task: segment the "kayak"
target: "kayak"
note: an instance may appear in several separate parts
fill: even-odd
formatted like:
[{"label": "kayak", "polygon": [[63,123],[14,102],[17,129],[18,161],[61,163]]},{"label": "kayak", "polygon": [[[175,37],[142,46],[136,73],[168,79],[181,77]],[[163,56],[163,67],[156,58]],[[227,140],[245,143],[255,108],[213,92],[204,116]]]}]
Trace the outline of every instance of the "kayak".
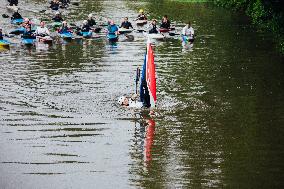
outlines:
[{"label": "kayak", "polygon": [[159,32],[164,33],[166,33],[170,31],[175,30],[175,28],[161,28],[160,27]]},{"label": "kayak", "polygon": [[33,45],[36,41],[36,39],[34,38],[22,38],[22,43],[25,45]]},{"label": "kayak", "polygon": [[60,33],[60,37],[67,40],[70,39],[72,39],[73,35],[71,32],[63,32],[65,33]]},{"label": "kayak", "polygon": [[83,36],[85,38],[91,38],[93,33],[91,32],[93,31],[88,31],[90,32],[79,32],[78,35]]},{"label": "kayak", "polygon": [[118,40],[118,36],[114,34],[108,34],[107,37],[109,41],[116,42]]},{"label": "kayak", "polygon": [[119,30],[118,30],[120,34],[130,33],[134,30],[133,29],[119,28]]},{"label": "kayak", "polygon": [[156,33],[150,34],[146,33],[145,36],[151,38],[149,39],[154,39],[161,40],[165,38],[166,37],[162,34],[160,33],[154,34]]},{"label": "kayak", "polygon": [[10,43],[8,40],[0,40],[0,47],[9,47]]},{"label": "kayak", "polygon": [[8,10],[16,12],[18,9],[18,7],[16,6],[6,6],[6,7]]},{"label": "kayak", "polygon": [[137,20],[136,23],[138,25],[143,25],[147,24],[147,20]]},{"label": "kayak", "polygon": [[38,42],[47,43],[45,44],[50,44],[54,41],[53,40],[50,36],[40,37],[42,36],[37,36],[37,38],[36,38]]},{"label": "kayak", "polygon": [[22,18],[20,19],[13,19],[11,20],[11,24],[20,24],[24,22],[24,19]]},{"label": "kayak", "polygon": [[22,34],[27,30],[23,27],[21,27],[16,29],[15,29],[10,32],[10,34],[13,34],[18,35]]}]

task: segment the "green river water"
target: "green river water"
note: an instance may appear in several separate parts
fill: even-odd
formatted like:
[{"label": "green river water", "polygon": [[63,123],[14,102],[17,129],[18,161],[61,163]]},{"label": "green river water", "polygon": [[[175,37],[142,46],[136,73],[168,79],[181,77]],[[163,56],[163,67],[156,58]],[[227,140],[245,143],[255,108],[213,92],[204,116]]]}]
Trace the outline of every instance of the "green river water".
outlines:
[{"label": "green river water", "polygon": [[[12,39],[16,43],[8,50],[0,50],[0,59],[0,185],[0,189],[91,188],[235,188],[284,188],[284,160],[284,69],[283,58],[278,55],[273,47],[269,34],[263,33],[252,26],[246,17],[208,4],[191,4],[161,1],[133,1],[105,0],[98,1],[84,0],[77,6],[72,6],[62,14],[70,22],[82,21],[91,11],[100,16],[112,18],[118,23],[127,15],[132,23],[141,7],[145,9],[150,19],[155,18],[159,20],[166,13],[176,26],[176,33],[180,32],[186,21],[191,20],[197,36],[194,46],[190,48],[182,47],[180,36],[171,37],[163,41],[153,41],[157,74],[157,94],[158,98],[156,116],[150,117],[147,110],[134,110],[120,107],[116,102],[119,96],[135,92],[135,70],[143,64],[146,41],[141,33],[133,33],[134,41],[126,41],[122,35],[116,46],[109,45],[105,37],[80,41],[56,43],[51,46],[40,45],[30,48],[20,45],[16,39]],[[20,1],[22,16],[48,19],[53,14],[49,11],[38,13],[48,4],[44,1]],[[0,18],[1,27],[6,31],[12,29],[8,19]],[[6,1],[0,0],[0,13],[11,14],[5,9]]]}]

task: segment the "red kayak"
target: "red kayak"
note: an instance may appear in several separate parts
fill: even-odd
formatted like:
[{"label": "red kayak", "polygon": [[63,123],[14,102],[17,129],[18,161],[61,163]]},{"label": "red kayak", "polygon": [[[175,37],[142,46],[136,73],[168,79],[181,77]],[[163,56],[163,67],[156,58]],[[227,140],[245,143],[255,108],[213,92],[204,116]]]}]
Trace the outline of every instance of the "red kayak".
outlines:
[{"label": "red kayak", "polygon": [[174,28],[161,28],[159,29],[160,33],[165,33],[176,29]]}]

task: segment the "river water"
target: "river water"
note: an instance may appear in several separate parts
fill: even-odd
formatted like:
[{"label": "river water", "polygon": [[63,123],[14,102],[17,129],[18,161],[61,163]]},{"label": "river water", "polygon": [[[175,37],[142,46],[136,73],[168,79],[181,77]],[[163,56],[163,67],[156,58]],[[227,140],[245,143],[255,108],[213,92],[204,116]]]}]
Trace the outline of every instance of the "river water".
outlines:
[{"label": "river water", "polygon": [[[63,14],[69,22],[81,21],[91,12],[104,17],[113,18],[117,23],[126,15],[132,21],[141,7],[149,13],[149,18],[160,18],[167,13],[179,32],[186,21],[191,20],[197,34],[196,42],[192,48],[183,47],[179,36],[168,38],[164,41],[153,41],[157,74],[158,103],[155,116],[150,116],[147,110],[135,110],[119,107],[116,102],[119,96],[135,92],[135,69],[142,66],[146,45],[146,41],[141,33],[133,33],[134,41],[126,41],[122,36],[116,46],[109,45],[104,37],[68,43],[57,43],[51,46],[38,45],[29,49],[16,43],[8,50],[0,50],[0,134],[0,188],[6,189],[23,188],[195,188],[283,188],[284,163],[283,159],[284,139],[284,71],[283,58],[278,56],[268,35],[252,27],[246,17],[214,7],[209,4],[189,4],[159,1],[86,1],[81,2],[79,6],[73,6]],[[48,19],[50,12],[38,13],[48,5],[41,1],[29,1],[19,2],[23,8],[21,12],[24,16]],[[1,17],[0,22],[4,30],[12,29],[8,20]],[[0,0],[1,13],[8,13],[4,6],[5,2]]]}]

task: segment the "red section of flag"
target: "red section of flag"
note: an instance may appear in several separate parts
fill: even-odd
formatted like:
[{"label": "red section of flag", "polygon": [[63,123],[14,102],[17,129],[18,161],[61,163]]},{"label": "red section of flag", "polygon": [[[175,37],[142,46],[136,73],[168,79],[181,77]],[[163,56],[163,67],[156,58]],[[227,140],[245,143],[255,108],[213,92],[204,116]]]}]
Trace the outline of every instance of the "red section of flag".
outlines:
[{"label": "red section of flag", "polygon": [[147,52],[147,56],[146,73],[146,79],[149,91],[153,98],[154,102],[156,102],[157,98],[156,93],[156,74],[154,60],[154,55],[152,47],[150,43],[148,45]]}]

